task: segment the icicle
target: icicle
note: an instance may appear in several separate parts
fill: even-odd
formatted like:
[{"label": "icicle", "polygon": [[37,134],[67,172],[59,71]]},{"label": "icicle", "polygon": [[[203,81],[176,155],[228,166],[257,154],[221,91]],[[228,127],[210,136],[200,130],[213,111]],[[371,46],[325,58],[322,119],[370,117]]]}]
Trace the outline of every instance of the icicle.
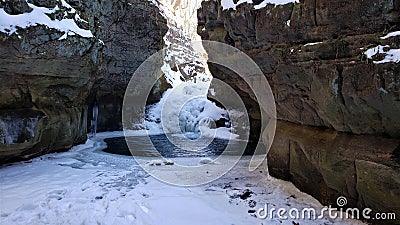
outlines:
[{"label": "icicle", "polygon": [[93,117],[91,121],[91,131],[92,137],[96,137],[97,128],[98,112],[98,106],[96,102],[95,102],[92,111],[93,109]]},{"label": "icicle", "polygon": [[21,143],[30,139],[34,137],[35,135],[34,130],[35,124],[39,121],[39,117],[29,118],[21,118],[9,117],[4,119],[0,119],[0,143],[7,144]]}]

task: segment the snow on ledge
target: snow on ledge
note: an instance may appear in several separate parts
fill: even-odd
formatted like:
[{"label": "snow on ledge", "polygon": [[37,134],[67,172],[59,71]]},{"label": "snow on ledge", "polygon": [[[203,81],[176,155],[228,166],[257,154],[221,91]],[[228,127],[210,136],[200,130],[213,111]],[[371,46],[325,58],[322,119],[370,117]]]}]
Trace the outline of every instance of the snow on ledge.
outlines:
[{"label": "snow on ledge", "polygon": [[259,9],[263,8],[269,4],[282,5],[284,5],[290,3],[299,3],[299,0],[265,0],[259,4],[254,6],[254,9]]},{"label": "snow on ledge", "polygon": [[[299,3],[299,0],[265,0],[259,4],[254,6],[254,9],[258,10],[268,5],[268,4],[283,5],[290,3]],[[251,0],[240,0],[236,3],[234,3],[234,0],[221,0],[221,3],[223,10],[233,9],[236,10],[236,7],[241,4],[244,3],[248,3],[252,4],[254,2]]]},{"label": "snow on ledge", "polygon": [[382,37],[379,38],[381,39],[387,39],[391,37],[400,36],[400,31],[393,31],[395,32],[391,32],[386,35]]},{"label": "snow on ledge", "polygon": [[390,47],[391,46],[385,45],[386,46],[379,45],[375,47],[367,50],[363,53],[368,57],[366,58],[372,59],[372,57],[378,54],[384,54],[385,56],[385,58],[379,61],[373,61],[374,64],[391,63],[389,62],[399,63],[400,61],[400,49],[394,49],[384,50],[386,49]]},{"label": "snow on ledge", "polygon": [[[6,33],[10,35],[17,32],[18,28],[22,28],[23,29],[40,25],[44,25],[51,29],[55,29],[65,33],[60,39],[65,39],[69,35],[78,35],[87,38],[94,37],[90,30],[86,30],[81,28],[76,24],[75,20],[84,22],[87,21],[82,20],[78,14],[75,15],[75,19],[70,19],[66,18],[67,12],[65,12],[63,20],[52,20],[47,14],[51,14],[56,12],[60,8],[57,6],[51,9],[52,8],[39,7],[29,3],[28,4],[33,10],[29,13],[25,13],[17,15],[10,15],[5,12],[3,8],[0,9],[0,32]],[[69,10],[68,13],[76,13],[75,9],[63,0],[61,0],[61,5]]]},{"label": "snow on ledge", "polygon": [[221,0],[221,5],[224,11],[225,10],[232,9],[236,10],[236,6],[237,6],[243,3],[253,3],[252,0],[240,0],[236,3],[235,4],[233,0]]},{"label": "snow on ledge", "polygon": [[311,46],[321,44],[324,42],[314,42],[312,43],[308,43],[303,46]]}]

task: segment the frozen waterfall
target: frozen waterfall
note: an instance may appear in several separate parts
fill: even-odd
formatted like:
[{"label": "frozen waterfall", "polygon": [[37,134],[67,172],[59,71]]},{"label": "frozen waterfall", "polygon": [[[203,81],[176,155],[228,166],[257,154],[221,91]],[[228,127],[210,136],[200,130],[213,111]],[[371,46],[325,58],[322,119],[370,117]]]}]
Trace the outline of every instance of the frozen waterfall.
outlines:
[{"label": "frozen waterfall", "polygon": [[171,84],[172,88],[166,91],[158,103],[148,106],[146,110],[146,115],[145,124],[150,133],[167,133],[178,134],[182,133],[187,137],[191,139],[195,139],[201,136],[222,138],[227,139],[238,137],[232,133],[233,131],[230,121],[230,112],[218,106],[207,98],[207,94],[214,95],[209,89],[212,78],[207,65],[207,54],[202,50],[197,50],[191,45],[192,41],[197,41],[201,40],[197,33],[197,22],[196,11],[201,4],[201,0],[183,0],[179,1],[163,0],[159,0],[156,4],[160,8],[167,20],[169,29],[164,38],[166,53],[162,70],[166,78],[167,82]]}]

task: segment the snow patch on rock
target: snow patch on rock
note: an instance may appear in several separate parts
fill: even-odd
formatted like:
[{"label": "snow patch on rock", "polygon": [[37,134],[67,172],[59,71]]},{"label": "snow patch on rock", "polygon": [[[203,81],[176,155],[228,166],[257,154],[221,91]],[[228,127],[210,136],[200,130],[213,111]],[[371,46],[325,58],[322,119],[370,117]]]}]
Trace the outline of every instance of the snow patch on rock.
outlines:
[{"label": "snow patch on rock", "polygon": [[383,45],[379,45],[375,47],[367,50],[367,51],[364,52],[364,55],[366,55],[368,59],[372,59],[375,55],[379,54],[383,54],[385,57],[381,60],[378,61],[374,60],[373,62],[374,64],[391,63],[391,62],[398,63],[400,62],[400,49],[389,49],[390,47],[389,45],[381,46]]},{"label": "snow patch on rock", "polygon": [[254,9],[259,9],[263,8],[269,4],[282,5],[284,5],[290,3],[299,3],[299,0],[265,0],[259,4],[255,6],[254,5]]},{"label": "snow patch on rock", "polygon": [[[55,29],[65,33],[59,40],[65,39],[69,35],[78,35],[87,38],[94,37],[90,30],[83,29],[78,26],[76,22],[83,22],[87,23],[87,21],[81,19],[76,10],[71,6],[63,0],[61,0],[62,7],[67,8],[62,19],[61,20],[55,19],[54,20],[49,17],[50,14],[53,14],[60,10],[59,6],[55,6],[54,8],[39,7],[34,5],[35,4],[28,3],[29,7],[32,8],[32,12],[15,15],[11,15],[5,12],[3,8],[0,9],[0,32],[2,32],[11,35],[15,33],[18,33],[18,29],[25,29],[29,27],[35,27],[33,26],[43,25],[50,29]],[[75,14],[74,18],[68,18],[68,13]]]},{"label": "snow patch on rock", "polygon": [[400,31],[393,31],[395,32],[391,32],[386,35],[380,38],[383,39],[387,39],[391,37],[400,36]]},{"label": "snow patch on rock", "polygon": [[[299,3],[299,0],[265,0],[259,4],[254,6],[254,9],[258,10],[259,9],[263,8],[269,4],[280,5],[284,5],[290,3]],[[222,0],[221,3],[223,10],[233,9],[236,10],[236,7],[241,4],[246,3],[253,4],[253,1],[251,0],[240,0],[235,3],[234,0]]]}]

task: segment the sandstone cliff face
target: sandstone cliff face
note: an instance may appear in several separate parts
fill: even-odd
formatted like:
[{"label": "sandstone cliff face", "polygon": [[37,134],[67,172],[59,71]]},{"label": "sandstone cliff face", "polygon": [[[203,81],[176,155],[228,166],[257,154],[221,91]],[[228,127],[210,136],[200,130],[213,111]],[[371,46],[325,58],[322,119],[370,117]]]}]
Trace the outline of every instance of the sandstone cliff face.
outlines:
[{"label": "sandstone cliff face", "polygon": [[[270,175],[291,181],[300,189],[309,193],[326,205],[335,205],[336,198],[342,195],[349,199],[349,206],[370,207],[376,211],[400,213],[397,199],[400,199],[398,175],[400,171],[399,151],[400,141],[400,61],[381,63],[388,56],[384,54],[369,55],[365,53],[370,49],[376,50],[386,46],[382,53],[390,49],[400,49],[400,36],[381,38],[389,32],[400,30],[400,1],[339,1],[300,0],[296,5],[292,3],[279,6],[269,5],[256,11],[252,4],[241,4],[235,9],[223,10],[219,1],[212,0],[204,3],[198,13],[199,21],[198,31],[202,38],[226,43],[235,46],[249,55],[260,67],[271,85],[275,98],[279,122],[277,127],[275,139],[268,155],[268,164]],[[215,65],[210,65],[213,76],[223,80],[233,87],[246,101],[246,105],[250,110],[253,123],[257,125],[257,102],[251,90],[237,75],[226,69]]]},{"label": "sandstone cliff face", "polygon": [[[275,94],[279,119],[307,125],[326,127],[341,131],[359,134],[386,134],[393,137],[400,137],[400,99],[399,95],[400,65],[395,63],[375,64],[363,53],[369,48],[379,45],[388,45],[393,49],[400,49],[399,36],[386,39],[380,39],[386,32],[400,29],[400,8],[398,1],[329,1],[305,0],[298,4],[288,4],[281,6],[268,5],[258,10],[254,10],[252,4],[241,4],[234,10],[222,10],[218,1],[207,1],[199,11],[199,31],[204,39],[220,41],[230,44],[244,51],[258,64],[266,76]],[[250,89],[244,91],[250,93]]]},{"label": "sandstone cliff face", "polygon": [[[29,158],[53,151],[65,150],[86,140],[87,126],[93,104],[97,101],[100,117],[99,130],[115,130],[120,128],[120,110],[126,86],[135,70],[145,59],[163,46],[162,39],[167,30],[166,23],[156,7],[149,2],[136,0],[110,1],[66,1],[68,8],[62,1],[54,0],[47,1],[31,0],[32,8],[24,1],[2,1],[0,7],[8,14],[17,15],[31,12],[33,7],[43,7],[49,9],[58,8],[48,17],[61,18],[73,18],[81,29],[90,30],[94,37],[82,37],[71,33],[64,37],[64,32],[41,25],[20,29],[10,35],[0,31],[0,163]],[[80,20],[75,19],[78,13]]]}]

